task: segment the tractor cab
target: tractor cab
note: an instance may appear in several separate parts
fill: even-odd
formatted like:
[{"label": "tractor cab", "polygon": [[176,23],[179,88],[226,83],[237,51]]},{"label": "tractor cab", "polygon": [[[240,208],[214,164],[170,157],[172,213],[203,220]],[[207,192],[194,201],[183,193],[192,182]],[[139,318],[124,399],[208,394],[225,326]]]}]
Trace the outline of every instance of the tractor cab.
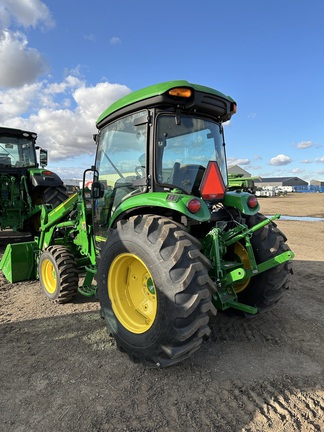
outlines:
[{"label": "tractor cab", "polygon": [[[154,205],[164,214],[170,213],[172,201],[176,201],[181,195],[192,196],[210,201],[216,200],[223,197],[227,184],[227,172],[224,136],[222,123],[228,120],[236,110],[236,104],[232,99],[213,89],[208,89],[208,98],[206,92],[207,88],[181,81],[177,81],[147,88],[146,90],[127,96],[104,112],[97,122],[99,132],[96,137],[97,145],[96,166],[97,178],[94,180],[102,186],[101,197],[94,207],[94,229],[97,236],[105,238],[107,229],[115,223],[115,216],[127,211],[125,201],[131,198],[137,197],[138,205],[132,204],[132,210],[148,212],[147,206],[152,205],[144,195],[158,192]],[[202,195],[202,185],[207,185],[207,173],[218,181],[212,183],[217,190],[211,191],[205,196]],[[210,162],[212,169],[206,170]],[[146,107],[143,109],[144,99]]]},{"label": "tractor cab", "polygon": [[0,128],[0,171],[6,171],[17,168],[19,169],[37,167],[37,164],[35,148],[35,143],[37,136],[35,133],[13,129],[5,128]]}]

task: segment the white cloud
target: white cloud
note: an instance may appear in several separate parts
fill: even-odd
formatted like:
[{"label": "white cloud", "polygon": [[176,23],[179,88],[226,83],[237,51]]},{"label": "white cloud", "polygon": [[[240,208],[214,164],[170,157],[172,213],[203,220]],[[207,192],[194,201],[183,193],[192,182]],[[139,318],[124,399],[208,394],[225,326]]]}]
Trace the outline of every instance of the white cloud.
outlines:
[{"label": "white cloud", "polygon": [[20,28],[35,28],[48,29],[52,28],[55,24],[47,7],[41,0],[2,0],[0,8],[0,87],[9,88],[21,87],[25,84],[29,84],[35,82],[37,78],[48,71],[48,66],[39,51],[28,45],[28,40],[25,34],[18,30]]},{"label": "white cloud", "polygon": [[324,156],[321,157],[316,159],[316,162],[323,163],[324,163]]},{"label": "white cloud", "polygon": [[50,162],[61,161],[84,154],[93,155],[95,148],[91,135],[96,132],[95,123],[102,111],[119,98],[129,93],[130,89],[124,85],[114,84],[106,82],[89,87],[85,82],[76,77],[68,76],[62,83],[49,83],[45,81],[30,85],[26,85],[19,89],[14,89],[0,92],[0,98],[3,103],[0,106],[0,123],[4,126],[31,130],[38,133],[38,144],[42,147],[48,149]]},{"label": "white cloud", "polygon": [[[0,124],[4,126],[24,129],[38,132],[38,145],[49,150],[49,161],[67,165],[70,158],[73,167],[72,160],[80,155],[92,155],[95,151],[95,145],[92,139],[92,134],[96,131],[95,122],[103,110],[116,100],[130,92],[127,86],[102,82],[94,86],[90,87],[81,79],[78,65],[74,71],[67,73],[65,79],[60,82],[38,81],[39,77],[48,71],[42,55],[35,49],[29,46],[27,36],[19,30],[23,28],[34,28],[51,29],[55,24],[45,3],[40,0],[2,0],[0,8]],[[115,37],[110,41],[115,44],[121,43],[120,38]],[[80,171],[77,167],[69,169],[71,173]]]},{"label": "white cloud", "polygon": [[[52,170],[57,174],[64,180],[69,179],[69,180],[73,179],[81,181],[82,179],[83,174],[84,170],[89,168],[93,164],[94,160],[94,155],[93,157],[89,163],[85,165],[86,164],[81,164],[75,165],[77,164],[62,167],[56,166],[54,169],[52,166],[51,170]],[[92,140],[93,145],[92,146],[95,144]]]},{"label": "white cloud", "polygon": [[301,142],[300,142],[296,144],[293,145],[295,146],[299,149],[304,149],[309,148],[315,145],[313,143],[312,141],[303,141]]},{"label": "white cloud", "polygon": [[45,3],[40,0],[2,0],[0,19],[0,30],[9,27],[13,21],[17,24],[26,28],[31,27],[35,28],[36,26],[40,25],[44,28],[52,28],[55,24],[52,18],[49,10]]},{"label": "white cloud", "polygon": [[26,85],[22,87],[18,90],[16,89],[12,89],[0,91],[0,124],[4,124],[9,121],[13,118],[18,117],[23,115],[32,109],[34,104],[37,103],[37,96],[41,94],[42,87],[42,83],[35,83],[30,85]]},{"label": "white cloud", "polygon": [[[73,96],[78,105],[78,109],[80,113],[84,119],[90,119],[93,124],[93,120],[97,120],[102,111],[118,99],[123,96],[124,96],[130,92],[130,90],[126,85],[113,84],[106,82],[99,83],[93,87],[89,87],[81,86],[74,92]],[[97,107],[101,107],[99,111]]]},{"label": "white cloud", "polygon": [[121,39],[119,37],[115,36],[113,36],[110,40],[110,44],[114,45],[118,45],[121,44]]},{"label": "white cloud", "polygon": [[35,81],[37,77],[46,72],[48,68],[44,60],[38,51],[35,49],[28,47],[28,42],[26,36],[22,33],[18,32],[12,33],[6,30],[4,30],[0,36],[0,62],[1,66],[0,71],[0,87],[15,88]]},{"label": "white cloud", "polygon": [[283,154],[280,154],[274,157],[270,160],[270,165],[276,165],[274,166],[283,165],[291,164],[292,160],[290,157]]}]

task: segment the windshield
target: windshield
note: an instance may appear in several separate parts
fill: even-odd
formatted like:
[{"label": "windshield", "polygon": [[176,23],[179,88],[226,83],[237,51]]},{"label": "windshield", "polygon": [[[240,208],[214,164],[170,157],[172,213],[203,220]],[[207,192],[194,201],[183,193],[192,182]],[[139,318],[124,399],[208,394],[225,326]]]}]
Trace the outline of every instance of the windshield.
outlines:
[{"label": "windshield", "polygon": [[225,152],[221,128],[219,124],[207,119],[195,117],[168,115],[163,114],[158,117],[157,128],[157,155],[156,159],[157,165],[157,180],[160,185],[178,188],[189,194],[199,195],[199,186],[205,170],[209,161],[217,161],[225,184],[227,186],[227,174]]},{"label": "windshield", "polygon": [[36,160],[36,156],[34,148],[34,142],[28,138],[20,137],[16,137],[12,136],[0,136],[0,168],[7,167],[5,168],[18,167],[35,167],[37,164]]}]

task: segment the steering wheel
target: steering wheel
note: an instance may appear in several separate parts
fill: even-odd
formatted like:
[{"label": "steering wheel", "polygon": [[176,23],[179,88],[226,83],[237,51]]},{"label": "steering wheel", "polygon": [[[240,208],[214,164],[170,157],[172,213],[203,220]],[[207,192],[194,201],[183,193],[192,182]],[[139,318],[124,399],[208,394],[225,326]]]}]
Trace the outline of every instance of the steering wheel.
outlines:
[{"label": "steering wheel", "polygon": [[135,170],[136,176],[138,176],[140,178],[146,177],[145,176],[145,168],[141,166],[137,166],[136,168],[135,166]]}]

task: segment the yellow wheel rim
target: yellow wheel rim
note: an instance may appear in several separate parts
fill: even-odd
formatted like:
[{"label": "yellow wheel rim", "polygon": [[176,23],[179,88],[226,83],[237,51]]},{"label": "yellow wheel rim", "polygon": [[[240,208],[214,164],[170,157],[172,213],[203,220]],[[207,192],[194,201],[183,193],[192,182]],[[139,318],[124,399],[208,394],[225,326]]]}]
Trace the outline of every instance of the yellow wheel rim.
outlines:
[{"label": "yellow wheel rim", "polygon": [[[249,257],[246,249],[240,242],[236,242],[234,246],[234,253],[242,264],[244,269],[248,269],[251,268],[250,263]],[[236,293],[240,293],[241,292],[247,287],[250,282],[250,278],[248,278],[241,282],[237,282],[233,284]]]},{"label": "yellow wheel rim", "polygon": [[57,284],[56,273],[55,268],[53,264],[49,259],[45,259],[42,263],[41,269],[41,273],[43,284],[44,287],[49,294],[54,294],[56,290]]},{"label": "yellow wheel rim", "polygon": [[142,260],[135,255],[128,253],[124,253],[117,256],[113,261],[110,267],[108,277],[108,292],[112,305],[113,310],[120,323],[129,331],[136,334],[140,334],[146,332],[153,325],[157,312],[157,298],[156,291],[151,274]]}]

